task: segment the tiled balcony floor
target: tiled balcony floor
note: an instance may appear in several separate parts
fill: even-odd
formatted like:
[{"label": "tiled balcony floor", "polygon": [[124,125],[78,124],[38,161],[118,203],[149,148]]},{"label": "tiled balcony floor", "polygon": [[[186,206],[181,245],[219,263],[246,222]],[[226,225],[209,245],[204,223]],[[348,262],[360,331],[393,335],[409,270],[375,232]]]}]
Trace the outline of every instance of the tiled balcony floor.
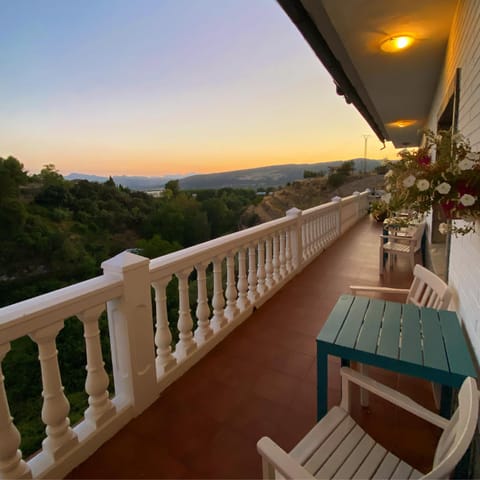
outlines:
[{"label": "tiled balcony floor", "polygon": [[[339,295],[347,292],[350,284],[377,284],[381,282],[378,272],[378,247],[380,226],[366,218],[328,249],[185,375],[166,390],[146,412],[134,420],[70,474],[69,478],[261,478],[260,458],[256,451],[256,440],[267,434],[288,451],[316,422],[316,389],[315,338]],[[379,400],[372,399],[369,409],[357,408],[356,415],[373,437],[423,471],[429,469],[438,430]],[[412,396],[429,408],[434,407],[429,383],[383,371],[371,369],[372,375]],[[394,271],[386,275],[384,281],[391,286],[408,287],[412,278],[407,262],[400,259]],[[332,359],[333,370],[329,383],[329,399],[333,405],[340,399],[339,362]]]}]

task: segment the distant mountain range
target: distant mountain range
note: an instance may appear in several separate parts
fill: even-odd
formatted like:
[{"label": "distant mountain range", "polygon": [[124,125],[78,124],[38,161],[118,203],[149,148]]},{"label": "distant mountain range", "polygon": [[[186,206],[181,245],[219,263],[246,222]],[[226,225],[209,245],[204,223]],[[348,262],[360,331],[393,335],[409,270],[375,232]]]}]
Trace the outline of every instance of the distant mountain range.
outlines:
[{"label": "distant mountain range", "polygon": [[[112,176],[115,183],[134,190],[148,191],[161,188],[170,180],[179,179],[180,188],[185,190],[196,189],[215,189],[227,187],[238,188],[264,188],[281,186],[303,178],[305,170],[327,173],[329,168],[341,165],[345,161],[333,161],[313,164],[298,164],[278,165],[217,173],[182,176],[171,175],[158,177],[134,176]],[[365,163],[366,171],[371,171],[383,161],[368,159],[364,162],[363,158],[353,159],[356,171],[362,171]],[[108,180],[108,177],[76,173],[71,173],[63,178],[70,180],[83,179],[102,183]]]}]

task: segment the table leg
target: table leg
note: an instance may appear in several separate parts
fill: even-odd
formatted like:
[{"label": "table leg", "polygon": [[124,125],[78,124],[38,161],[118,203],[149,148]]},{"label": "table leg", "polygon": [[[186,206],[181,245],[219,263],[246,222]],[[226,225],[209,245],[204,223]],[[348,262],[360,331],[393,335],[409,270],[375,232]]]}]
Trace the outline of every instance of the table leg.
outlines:
[{"label": "table leg", "polygon": [[325,416],[327,412],[328,404],[328,357],[327,352],[323,351],[324,350],[317,346],[317,420],[319,420]]},{"label": "table leg", "polygon": [[447,419],[451,419],[452,410],[453,388],[447,385],[442,385],[441,389],[440,410],[440,415]]}]

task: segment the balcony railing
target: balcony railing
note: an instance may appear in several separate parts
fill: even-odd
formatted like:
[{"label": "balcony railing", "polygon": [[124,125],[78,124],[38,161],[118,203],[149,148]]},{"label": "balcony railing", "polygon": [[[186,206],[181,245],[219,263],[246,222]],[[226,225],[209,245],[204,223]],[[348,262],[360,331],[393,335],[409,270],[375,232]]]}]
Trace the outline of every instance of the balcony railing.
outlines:
[{"label": "balcony railing", "polygon": [[[0,478],[43,478],[64,476],[133,418],[141,413],[158,398],[160,392],[191,367],[227,335],[342,234],[368,212],[368,192],[363,192],[304,211],[292,209],[282,218],[151,260],[126,252],[102,263],[103,275],[75,285],[6,307],[0,311]],[[43,398],[41,417],[46,428],[41,450],[28,459],[23,459],[19,448],[22,438],[11,417],[1,369],[1,364],[10,349],[10,342],[28,335],[37,345],[42,376]],[[64,326],[65,319],[76,316],[83,325],[86,351],[87,373],[85,387],[89,405],[81,422],[71,428],[69,417],[70,404],[64,393],[57,353],[57,336]],[[104,366],[98,320],[106,308],[107,312],[115,395],[109,396],[109,376]],[[170,293],[173,285],[178,303],[174,319],[169,313],[167,288]],[[155,300],[152,307],[152,288]]]}]

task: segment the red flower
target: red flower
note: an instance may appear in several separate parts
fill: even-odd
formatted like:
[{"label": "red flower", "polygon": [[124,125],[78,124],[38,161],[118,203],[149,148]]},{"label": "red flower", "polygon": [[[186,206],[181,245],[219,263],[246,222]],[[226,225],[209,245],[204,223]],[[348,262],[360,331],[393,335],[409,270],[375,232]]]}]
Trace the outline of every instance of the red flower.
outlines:
[{"label": "red flower", "polygon": [[418,163],[423,166],[427,166],[431,164],[431,157],[427,154],[423,154],[419,156],[417,160]]}]

